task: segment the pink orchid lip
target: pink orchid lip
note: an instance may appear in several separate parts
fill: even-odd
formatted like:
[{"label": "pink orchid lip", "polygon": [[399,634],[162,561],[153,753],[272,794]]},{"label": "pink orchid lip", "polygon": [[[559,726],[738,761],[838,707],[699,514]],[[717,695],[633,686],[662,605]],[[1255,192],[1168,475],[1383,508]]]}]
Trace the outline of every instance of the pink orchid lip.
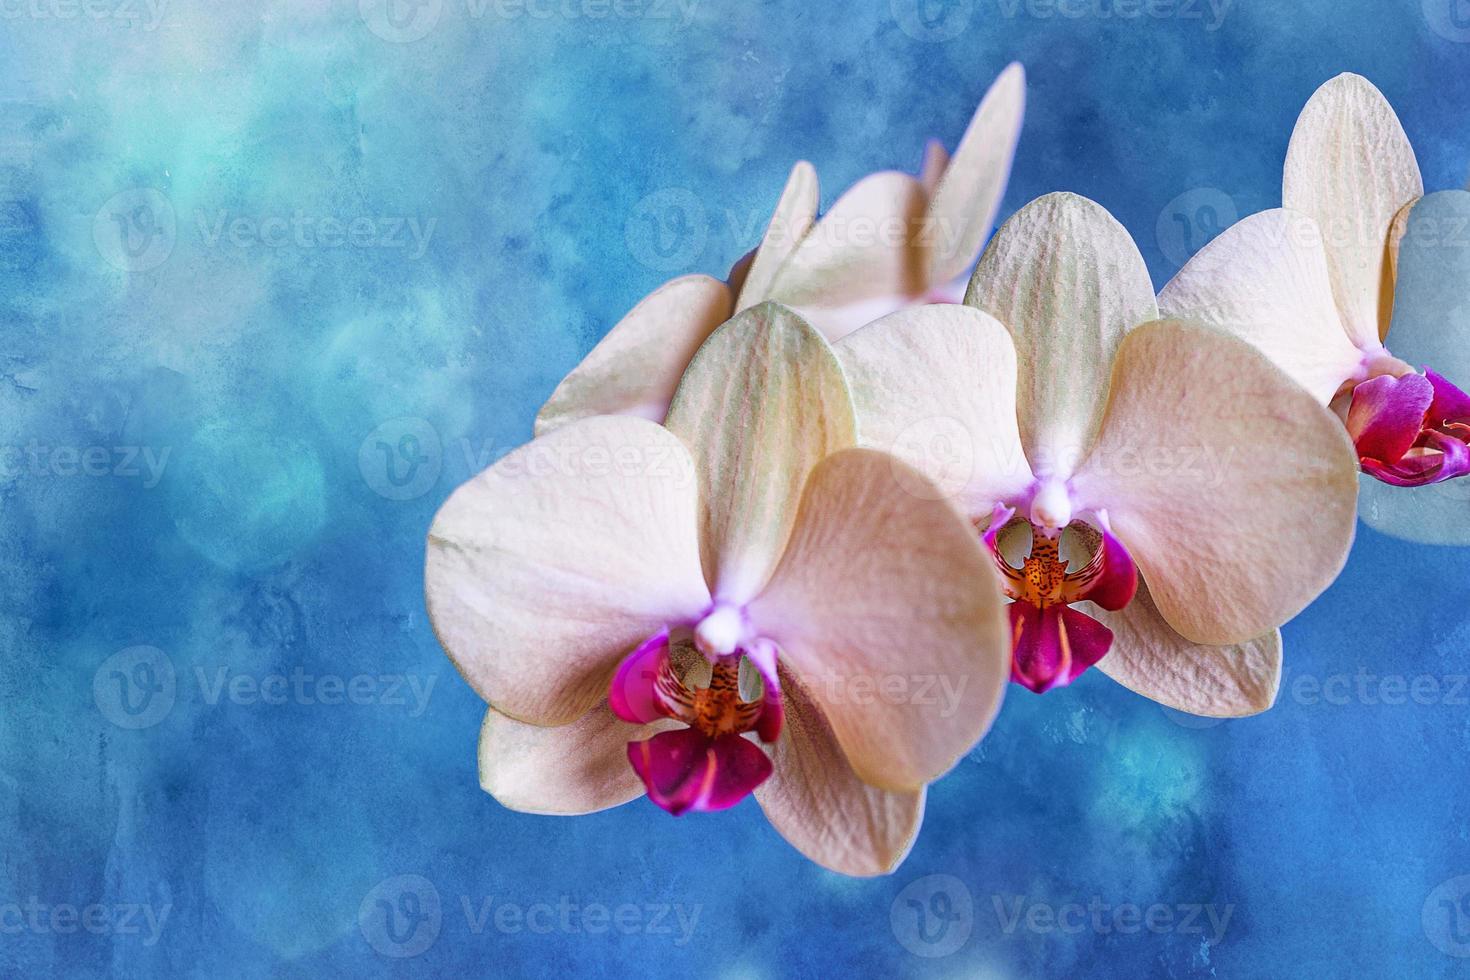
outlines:
[{"label": "pink orchid lip", "polygon": [[999,505],[983,538],[1001,572],[1005,591],[1012,600],[1009,610],[1012,633],[1012,681],[1040,694],[1067,685],[1108,654],[1114,636],[1108,628],[1091,617],[1070,608],[1071,604],[1088,600],[1110,611],[1124,608],[1136,593],[1138,578],[1136,565],[1124,546],[1111,533],[1104,515],[1098,515],[1099,546],[1087,564],[1074,571],[1059,555],[1060,532],[1044,533],[1033,526],[1031,551],[1020,569],[1010,564],[995,547],[1000,530],[1014,515],[1014,508]]},{"label": "pink orchid lip", "polygon": [[[743,736],[751,731],[767,744],[778,739],[784,718],[777,667],[777,646],[764,638],[745,639],[742,634],[743,615],[730,616],[728,607],[717,605],[694,629],[695,644],[711,664],[711,678],[707,688],[691,688],[674,669],[669,628],[654,634],[621,662],[609,688],[609,707],[621,720],[641,725],[667,719],[683,722],[687,728],[661,732],[648,739],[628,743],[628,760],[643,782],[650,799],[671,814],[724,809],[740,801],[771,774],[771,763],[763,750]],[[747,658],[762,676],[764,692],[760,700],[746,701],[739,692],[740,660]]]},{"label": "pink orchid lip", "polygon": [[1470,474],[1470,396],[1434,371],[1426,369],[1424,373],[1381,374],[1353,386],[1345,423],[1359,455],[1362,471],[1385,483],[1405,487],[1428,485]]}]

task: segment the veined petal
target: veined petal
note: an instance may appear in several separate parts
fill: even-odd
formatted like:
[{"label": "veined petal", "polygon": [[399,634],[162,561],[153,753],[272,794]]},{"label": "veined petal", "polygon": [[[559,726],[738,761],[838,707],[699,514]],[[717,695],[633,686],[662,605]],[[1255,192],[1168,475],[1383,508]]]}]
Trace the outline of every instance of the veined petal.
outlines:
[{"label": "veined petal", "polygon": [[968,522],[912,469],[897,459],[865,448],[835,453],[814,468],[789,545],[767,588],[747,609],[753,628],[780,645],[782,661],[821,709],[857,776],[871,785],[891,790],[914,790],[944,773],[983,735],[997,711],[1009,673],[1010,650],[1000,589],[992,562]]},{"label": "veined petal", "polygon": [[711,740],[691,727],[661,732],[646,740],[627,743],[626,758],[642,781],[649,798],[657,805],[676,816],[689,811],[717,811],[737,804],[772,773],[771,760],[757,745],[736,734],[723,735]]},{"label": "veined petal", "polygon": [[819,201],[819,186],[816,171],[809,162],[799,161],[793,168],[762,240],[755,253],[740,290],[735,312],[742,311],[769,298],[778,272],[813,226]]},{"label": "veined petal", "polygon": [[1424,197],[1411,209],[1406,234],[1401,242],[1398,263],[1399,271],[1391,329],[1387,337],[1394,355],[1416,366],[1427,367],[1462,388],[1470,384],[1470,190],[1441,191]]},{"label": "veined petal", "polygon": [[1109,627],[1115,636],[1111,652],[1097,664],[1099,670],[1134,692],[1176,710],[1208,717],[1239,717],[1260,713],[1274,704],[1281,676],[1282,648],[1279,631],[1274,630],[1235,646],[1210,646],[1193,643],[1174,631],[1159,613],[1145,583],[1140,583],[1133,602],[1119,611],[1110,612],[1091,605],[1080,607]]},{"label": "veined petal", "polygon": [[1194,320],[1222,330],[1252,344],[1326,405],[1358,368],[1363,354],[1348,337],[1335,301],[1320,229],[1311,218],[1297,212],[1278,209],[1254,214],[1229,227],[1194,256],[1159,295],[1159,308],[1163,317]]},{"label": "veined petal", "polygon": [[[806,235],[777,275],[769,297],[799,310],[827,333],[828,318],[848,324],[842,308],[881,300],[890,311],[925,293],[927,285],[922,251],[917,246],[928,197],[917,178],[897,171],[883,171],[863,178],[839,198]],[[841,333],[834,329],[828,339],[837,340]]]},{"label": "veined petal", "polygon": [[848,387],[834,353],[821,335],[792,310],[765,302],[736,316],[715,333],[693,359],[674,397],[666,425],[684,441],[696,460],[701,494],[701,544],[706,576],[718,597],[739,605],[754,595],[766,581],[790,533],[802,487],[812,467],[827,454],[856,444],[855,418]]},{"label": "veined petal", "polygon": [[1022,125],[1025,101],[1025,73],[1020,63],[1012,63],[1000,74],[985,95],[934,190],[926,214],[923,241],[927,247],[927,281],[932,285],[947,283],[963,275],[970,268],[992,228],[1007,185]]},{"label": "veined petal", "polygon": [[1386,374],[1360,383],[1353,390],[1345,426],[1359,456],[1387,463],[1396,463],[1413,445],[1419,436],[1434,397],[1434,389],[1429,380],[1422,375],[1410,374],[1396,378]]},{"label": "veined petal", "polygon": [[862,781],[852,770],[825,717],[807,693],[787,675],[787,723],[782,736],[772,748],[773,774],[753,792],[773,827],[804,856],[833,871],[852,876],[869,876],[889,873],[903,861],[918,834],[924,807],[925,790],[893,791],[875,788]]},{"label": "veined petal", "polygon": [[1144,261],[1126,230],[1102,207],[1075,194],[1061,193],[1044,196],[1025,206],[1001,227],[979,261],[964,303],[988,313],[1007,327],[1014,337],[1019,369],[1018,413],[1022,442],[1034,470],[1040,475],[1068,476],[1092,444],[1107,397],[1109,365],[1121,339],[1130,328],[1157,317],[1153,288]]},{"label": "veined petal", "polygon": [[725,284],[705,275],[690,275],[671,280],[640,301],[563,380],[537,415],[535,432],[538,436],[578,419],[599,415],[624,414],[662,421],[679,380],[694,353],[717,326],[731,316],[733,298]]},{"label": "veined petal", "polygon": [[1208,328],[1176,321],[1158,321],[1133,330],[1118,349],[1108,409],[1098,443],[1071,483],[1078,506],[1107,510],[1112,529],[1136,561],[1163,618],[1190,641],[1208,644],[1240,643],[1266,633],[1290,619],[1334,579],[1344,562],[1353,537],[1357,458],[1338,418],[1248,344]]},{"label": "veined petal", "polygon": [[861,444],[894,454],[921,471],[971,518],[988,515],[996,503],[1022,491],[1034,480],[1021,446],[1016,414],[1016,357],[1008,332],[988,314],[963,306],[929,305],[896,312],[845,337],[835,348],[849,379],[857,409]]},{"label": "veined petal", "polygon": [[480,782],[483,789],[509,809],[538,814],[579,815],[618,806],[644,794],[643,784],[627,762],[626,743],[647,738],[678,724],[667,720],[651,725],[632,725],[619,720],[603,703],[567,725],[552,727],[532,725],[512,719],[490,707],[481,728],[478,753]]},{"label": "veined petal", "polygon": [[656,424],[632,417],[606,416],[575,422],[520,448],[457,489],[441,507],[429,531],[425,577],[428,614],[442,646],[476,692],[505,714],[534,724],[569,724],[606,697],[608,682],[619,659],[667,623],[693,620],[708,607],[710,598],[701,573],[697,533],[697,494],[693,463],[677,438]]},{"label": "veined petal", "polygon": [[919,176],[920,184],[931,199],[949,162],[949,155],[943,144],[938,139],[929,139],[926,144]]},{"label": "veined petal", "polygon": [[1012,680],[1039,694],[1069,684],[1106,655],[1113,640],[1112,632],[1095,619],[1064,606],[1040,607],[1018,599],[1008,607],[1013,647]]},{"label": "veined petal", "polygon": [[1390,315],[1393,289],[1386,263],[1389,228],[1398,210],[1423,193],[1423,183],[1414,153],[1397,115],[1382,94],[1367,80],[1355,74],[1342,74],[1321,86],[1306,104],[1295,127],[1287,153],[1282,192],[1284,206],[1310,215],[1323,229],[1334,294],[1350,339],[1365,350],[1375,347],[1381,336],[1381,321]]}]

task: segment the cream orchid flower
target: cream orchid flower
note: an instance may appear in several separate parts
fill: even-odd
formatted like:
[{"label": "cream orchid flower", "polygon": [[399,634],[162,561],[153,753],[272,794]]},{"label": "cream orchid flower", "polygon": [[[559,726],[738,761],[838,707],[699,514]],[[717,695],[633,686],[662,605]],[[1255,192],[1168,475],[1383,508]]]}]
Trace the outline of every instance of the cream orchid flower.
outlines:
[{"label": "cream orchid flower", "polygon": [[1392,107],[1370,81],[1347,73],[1321,86],[1301,113],[1288,150],[1282,193],[1284,207],[1250,216],[1225,231],[1196,255],[1162,291],[1158,301],[1165,314],[1197,319],[1253,343],[1320,400],[1336,407],[1354,441],[1364,475],[1360,512],[1366,524],[1396,536],[1431,543],[1470,543],[1470,487],[1443,484],[1470,471],[1470,397],[1434,369],[1419,373],[1384,346],[1391,328],[1395,351],[1463,379],[1470,378],[1470,337],[1463,325],[1470,308],[1470,224],[1470,192],[1448,191],[1426,197],[1414,151]]},{"label": "cream orchid flower", "polygon": [[695,356],[674,396],[666,427],[638,417],[602,416],[570,423],[511,454],[454,492],[430,529],[426,575],[427,606],[440,642],[471,685],[490,702],[479,744],[482,785],[507,807],[536,813],[584,814],[646,795],[670,813],[728,808],[752,791],[775,828],[801,852],[833,870],[856,875],[886,873],[903,860],[921,821],[925,785],[948,770],[989,728],[1006,686],[1008,651],[1000,591],[987,556],[961,516],[904,463],[855,444],[852,400],[839,364],[822,335],[787,308],[767,302],[737,316],[714,333]]},{"label": "cream orchid flower", "polygon": [[958,300],[966,275],[992,229],[1006,186],[1023,118],[1025,75],[1020,64],[1012,64],[998,76],[978,107],[951,159],[937,141],[929,144],[920,177],[890,170],[872,174],[851,187],[818,221],[819,188],[814,168],[804,160],[794,167],[761,243],[732,270],[728,284],[706,275],[688,275],[667,282],[637,304],[564,379],[541,410],[536,421],[537,436],[576,419],[605,414],[628,414],[662,421],[679,380],[695,352],[715,328],[735,314],[769,299],[793,307],[832,341],[882,315],[910,305]]},{"label": "cream orchid flower", "polygon": [[[943,484],[993,548],[1009,594],[1014,651],[1013,680],[1039,693],[1070,682],[1092,664],[1139,694],[1180,710],[1210,716],[1244,716],[1270,707],[1280,681],[1280,627],[1332,581],[1345,561],[1354,531],[1355,464],[1351,445],[1336,418],[1249,345],[1201,326],[1157,319],[1153,289],[1142,258],[1127,232],[1101,207],[1076,195],[1056,194],[1031,202],[1001,227],[978,264],[963,306],[933,306],[901,311],[860,329],[836,345],[856,398],[862,444],[888,449],[916,464],[943,463]],[[1018,565],[1004,557],[1014,531],[1030,531],[1029,555]]]}]

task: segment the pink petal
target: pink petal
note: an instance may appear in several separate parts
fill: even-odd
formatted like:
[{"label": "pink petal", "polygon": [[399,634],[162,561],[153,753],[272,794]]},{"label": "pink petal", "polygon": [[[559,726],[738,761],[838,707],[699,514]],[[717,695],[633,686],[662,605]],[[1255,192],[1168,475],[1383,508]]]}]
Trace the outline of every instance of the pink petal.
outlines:
[{"label": "pink petal", "polygon": [[690,810],[709,811],[725,809],[737,803],[770,775],[772,766],[769,759],[759,747],[738,735],[724,735],[712,741],[693,728],[659,733],[648,740],[628,743],[627,750],[629,761],[645,785],[649,799],[676,817]]},{"label": "pink petal", "polygon": [[615,674],[609,690],[609,706],[614,714],[622,720],[635,724],[647,724],[668,716],[657,694],[658,677],[669,669],[669,632],[665,629],[653,635],[622,661]]},{"label": "pink petal", "polygon": [[1397,378],[1385,375],[1365,381],[1354,388],[1346,424],[1360,458],[1391,464],[1397,463],[1412,446],[1418,437],[1436,391],[1428,379],[1418,374],[1408,374]]},{"label": "pink petal", "polygon": [[1470,473],[1470,446],[1453,436],[1432,430],[1425,433],[1422,447],[1431,451],[1420,455],[1407,456],[1393,463],[1385,463],[1365,458],[1362,463],[1363,471],[1381,482],[1400,487],[1415,487],[1438,483]]},{"label": "pink petal", "polygon": [[1107,653],[1113,638],[1111,630],[1086,615],[1062,606],[1054,606],[1043,609],[1023,601],[1015,601],[1010,607],[1013,641],[1012,680],[1037,693],[1043,693],[1057,687],[1068,685]]},{"label": "pink petal", "polygon": [[762,711],[757,723],[756,731],[761,740],[768,743],[775,741],[781,733],[784,716],[781,686],[777,670],[778,650],[774,643],[760,639],[749,649],[745,651],[746,657],[761,675],[764,690]]},{"label": "pink petal", "polygon": [[1079,595],[1075,601],[1089,600],[1106,610],[1114,611],[1122,609],[1133,599],[1138,583],[1137,567],[1123,544],[1106,529],[1100,529],[1101,539],[1100,543],[1102,570],[1098,578]]},{"label": "pink petal", "polygon": [[1425,376],[1433,388],[1434,398],[1428,412],[1427,420],[1431,426],[1439,426],[1447,423],[1470,420],[1470,395],[1465,392],[1434,371],[1425,368]]}]

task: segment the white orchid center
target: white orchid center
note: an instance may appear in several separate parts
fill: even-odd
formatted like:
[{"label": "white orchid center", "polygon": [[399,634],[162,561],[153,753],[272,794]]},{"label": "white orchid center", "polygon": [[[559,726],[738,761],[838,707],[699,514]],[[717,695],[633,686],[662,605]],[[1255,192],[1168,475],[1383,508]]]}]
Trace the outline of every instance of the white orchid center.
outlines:
[{"label": "white orchid center", "polygon": [[1031,523],[1046,532],[1054,534],[1071,523],[1073,516],[1072,502],[1065,482],[1054,477],[1044,477],[1032,496],[1029,518]]},{"label": "white orchid center", "polygon": [[746,638],[747,627],[743,613],[738,607],[720,602],[695,626],[695,641],[697,649],[711,661],[734,654]]}]

